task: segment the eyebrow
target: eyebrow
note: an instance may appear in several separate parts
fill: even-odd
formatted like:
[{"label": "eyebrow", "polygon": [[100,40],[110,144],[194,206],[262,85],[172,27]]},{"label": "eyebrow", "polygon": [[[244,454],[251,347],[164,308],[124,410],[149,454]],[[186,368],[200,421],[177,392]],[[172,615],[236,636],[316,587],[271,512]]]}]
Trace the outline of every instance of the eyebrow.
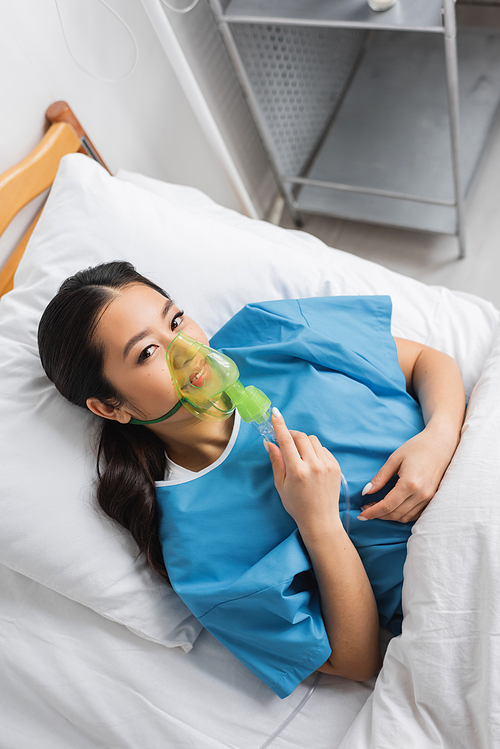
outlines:
[{"label": "eyebrow", "polygon": [[[137,343],[150,334],[150,329],[145,329],[134,336],[130,339],[124,348],[123,353],[123,360],[126,359],[130,351]],[[166,303],[161,313],[164,320],[168,312],[174,303],[171,299],[167,299]]]}]

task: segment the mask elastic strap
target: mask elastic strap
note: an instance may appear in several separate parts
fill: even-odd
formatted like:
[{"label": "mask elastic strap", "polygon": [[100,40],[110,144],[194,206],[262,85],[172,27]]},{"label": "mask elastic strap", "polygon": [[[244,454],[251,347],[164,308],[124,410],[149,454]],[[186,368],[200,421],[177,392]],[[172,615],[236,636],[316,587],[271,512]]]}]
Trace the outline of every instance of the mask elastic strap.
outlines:
[{"label": "mask elastic strap", "polygon": [[185,399],[183,399],[178,401],[178,402],[169,412],[162,416],[156,419],[152,420],[140,420],[132,418],[128,423],[135,425],[146,425],[158,423],[164,421],[172,416],[178,411],[185,401]]}]

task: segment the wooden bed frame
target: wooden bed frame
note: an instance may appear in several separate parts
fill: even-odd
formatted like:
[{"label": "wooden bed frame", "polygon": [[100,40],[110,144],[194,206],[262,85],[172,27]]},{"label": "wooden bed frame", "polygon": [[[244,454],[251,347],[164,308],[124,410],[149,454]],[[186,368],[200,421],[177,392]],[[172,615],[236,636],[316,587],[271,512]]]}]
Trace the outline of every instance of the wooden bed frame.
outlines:
[{"label": "wooden bed frame", "polygon": [[[80,152],[92,157],[107,169],[105,164],[68,104],[62,100],[52,104],[46,111],[46,118],[50,124],[42,140],[27,157],[0,176],[0,236],[21,209],[51,186],[55,178],[61,158],[66,154]],[[15,272],[40,215],[41,209],[18,244],[13,251],[0,271],[0,297],[12,289]]]}]

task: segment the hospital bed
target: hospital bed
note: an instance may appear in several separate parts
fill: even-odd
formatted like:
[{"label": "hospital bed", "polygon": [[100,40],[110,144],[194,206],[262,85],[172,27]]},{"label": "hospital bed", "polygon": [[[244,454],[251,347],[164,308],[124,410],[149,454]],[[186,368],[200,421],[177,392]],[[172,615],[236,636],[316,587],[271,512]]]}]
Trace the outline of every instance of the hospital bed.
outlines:
[{"label": "hospital bed", "polygon": [[[250,219],[218,205],[197,190],[121,170],[113,178],[100,163],[83,154],[78,124],[53,123],[35,153],[0,178],[0,225],[3,231],[17,209],[56,179],[26,248],[21,246],[0,277],[5,292],[0,302],[0,486],[0,744],[3,749],[191,748],[202,749],[367,749],[448,747],[489,749],[500,744],[500,511],[500,313],[489,303],[474,296],[424,284],[328,246],[310,235]],[[201,627],[173,592],[148,571],[129,534],[97,511],[94,504],[94,416],[66,402],[46,379],[37,356],[36,333],[40,314],[64,278],[83,267],[123,257],[165,288],[211,335],[246,302],[320,295],[390,294],[393,304],[393,334],[426,343],[455,357],[461,369],[469,401],[461,443],[434,499],[415,525],[408,546],[403,595],[404,619],[402,635],[389,640],[383,632],[384,664],[378,679],[360,683],[313,673],[286,699],[280,700]]]}]

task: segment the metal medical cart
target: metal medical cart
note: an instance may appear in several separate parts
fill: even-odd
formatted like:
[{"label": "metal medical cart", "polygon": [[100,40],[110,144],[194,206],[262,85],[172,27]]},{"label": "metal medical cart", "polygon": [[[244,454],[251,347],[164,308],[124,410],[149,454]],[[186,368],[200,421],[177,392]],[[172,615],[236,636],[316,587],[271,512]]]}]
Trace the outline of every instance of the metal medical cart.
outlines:
[{"label": "metal medical cart", "polygon": [[489,29],[459,29],[457,36],[454,0],[401,0],[387,12],[371,12],[365,0],[209,0],[269,157],[276,178],[295,223],[300,227],[303,214],[313,213],[366,222],[458,235],[461,258],[465,256],[464,200],[476,170],[500,102],[500,31]]}]

